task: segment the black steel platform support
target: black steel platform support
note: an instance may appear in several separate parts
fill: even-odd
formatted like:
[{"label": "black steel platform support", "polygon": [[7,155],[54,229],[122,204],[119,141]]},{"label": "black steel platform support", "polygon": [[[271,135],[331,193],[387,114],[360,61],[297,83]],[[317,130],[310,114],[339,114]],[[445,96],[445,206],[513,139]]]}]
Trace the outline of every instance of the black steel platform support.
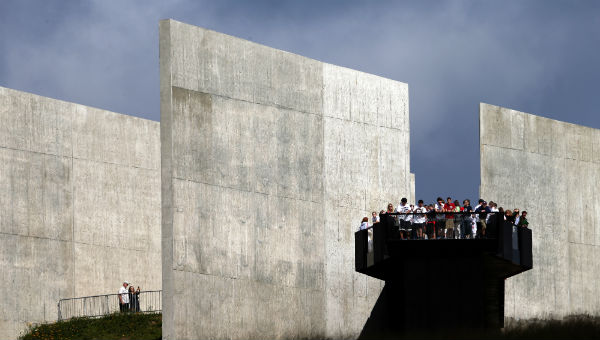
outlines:
[{"label": "black steel platform support", "polygon": [[[356,271],[384,280],[385,286],[364,328],[360,338],[376,338],[385,335],[405,332],[474,329],[500,329],[504,322],[504,279],[532,268],[531,243],[531,230],[524,228],[517,230],[509,223],[505,223],[500,215],[493,226],[497,231],[496,238],[423,240],[401,240],[393,237],[393,225],[382,214],[382,222],[375,225],[371,232],[372,245],[369,253],[369,230],[362,230],[356,233]],[[369,255],[375,260],[366,262]],[[513,236],[518,238],[518,242],[514,243]]]}]

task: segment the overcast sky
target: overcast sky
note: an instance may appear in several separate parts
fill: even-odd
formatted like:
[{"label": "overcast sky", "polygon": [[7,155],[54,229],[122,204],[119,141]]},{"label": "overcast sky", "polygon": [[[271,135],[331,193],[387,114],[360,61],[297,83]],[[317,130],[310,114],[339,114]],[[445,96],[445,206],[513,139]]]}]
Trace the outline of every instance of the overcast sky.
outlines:
[{"label": "overcast sky", "polygon": [[425,1],[397,2],[375,1],[158,1],[13,1],[1,0],[0,5],[0,85],[41,95],[156,120],[160,119],[159,94],[158,20],[170,18],[211,29],[326,62],[378,75],[409,84],[411,132],[411,167],[416,176],[417,199],[432,201],[438,196],[477,199],[479,182],[478,105],[484,102],[600,129],[599,95],[600,69],[600,1]]}]

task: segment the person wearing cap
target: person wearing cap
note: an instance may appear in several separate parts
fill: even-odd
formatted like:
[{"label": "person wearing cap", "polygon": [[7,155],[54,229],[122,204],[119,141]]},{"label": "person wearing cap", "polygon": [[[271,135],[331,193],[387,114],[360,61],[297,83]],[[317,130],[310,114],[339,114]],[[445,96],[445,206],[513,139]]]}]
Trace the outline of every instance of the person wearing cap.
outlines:
[{"label": "person wearing cap", "polygon": [[119,303],[120,311],[123,312],[127,311],[129,308],[129,293],[127,287],[129,286],[129,282],[128,281],[124,281],[122,287],[119,288],[118,296],[119,298]]}]

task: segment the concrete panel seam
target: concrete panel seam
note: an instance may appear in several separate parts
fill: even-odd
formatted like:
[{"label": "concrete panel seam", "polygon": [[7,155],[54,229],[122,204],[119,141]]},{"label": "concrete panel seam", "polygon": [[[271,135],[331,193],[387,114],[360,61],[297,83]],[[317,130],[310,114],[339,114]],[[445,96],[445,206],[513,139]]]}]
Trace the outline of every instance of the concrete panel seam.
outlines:
[{"label": "concrete panel seam", "polygon": [[561,159],[579,161],[577,162],[592,164],[599,164],[599,163],[592,160],[581,160],[581,159],[564,156],[558,156],[551,154],[546,154],[538,152],[508,147],[491,144],[481,143],[480,146],[494,147],[499,149],[503,149],[516,151],[529,154],[533,154],[541,156],[550,157],[556,159]]},{"label": "concrete panel seam", "polygon": [[572,241],[567,241],[569,244],[580,245],[594,247],[600,247],[600,245],[593,244],[589,243],[578,242]]},{"label": "concrete panel seam", "polygon": [[208,186],[226,189],[242,192],[253,193],[259,194],[264,196],[268,196],[286,199],[314,203],[322,203],[322,202],[303,199],[298,197],[291,197],[274,194],[265,193],[261,192],[245,190],[238,188],[213,184],[204,182],[196,181],[188,179],[181,178],[173,176],[172,179],[187,182],[206,185]]},{"label": "concrete panel seam", "polygon": [[76,243],[72,241],[67,239],[65,239],[53,238],[40,236],[30,235],[18,234],[16,233],[0,232],[0,235],[4,235],[20,237],[44,240],[48,240],[60,242],[71,243]]},{"label": "concrete panel seam", "polygon": [[183,270],[175,268],[171,269],[184,274],[187,273],[191,273],[195,275],[199,275],[219,278],[229,279],[239,281],[241,282],[260,283],[260,284],[275,287],[282,287],[295,288],[315,292],[323,292],[326,288],[320,289],[313,289],[300,286],[283,284],[279,283],[275,284],[267,281],[261,281],[253,279],[250,279],[242,277],[234,277],[226,275],[205,273],[203,272],[191,272],[187,270]]},{"label": "concrete panel seam", "polygon": [[60,242],[71,243],[75,245],[87,245],[105,248],[112,249],[119,249],[138,252],[142,252],[146,253],[148,250],[143,250],[132,248],[123,247],[119,247],[107,245],[103,245],[91,243],[82,242],[62,239],[31,235],[27,235],[14,233],[0,232],[0,235],[4,235],[35,239],[56,241]]},{"label": "concrete panel seam", "polygon": [[152,172],[157,172],[157,173],[161,170],[158,168],[150,168],[124,164],[111,162],[101,161],[85,158],[71,157],[75,160],[87,161],[102,164],[113,165],[125,168],[135,169],[146,170]]},{"label": "concrete panel seam", "polygon": [[66,155],[59,155],[51,153],[42,152],[29,150],[25,149],[14,148],[5,146],[0,146],[0,149],[23,152],[31,154],[36,154],[53,157],[68,158],[72,158],[72,156]]},{"label": "concrete panel seam", "polygon": [[91,243],[87,243],[76,241],[72,243],[75,245],[87,245],[92,246],[105,248],[110,249],[119,249],[137,252],[142,252],[146,253],[148,249],[144,250],[136,249],[134,248],[118,247],[107,245],[103,245]]},{"label": "concrete panel seam", "polygon": [[129,165],[125,164],[112,162],[100,161],[94,159],[82,158],[64,155],[60,155],[49,153],[29,150],[25,149],[21,149],[3,146],[0,146],[0,149],[23,152],[31,154],[35,154],[53,157],[65,158],[88,161],[97,163],[104,164],[114,165],[127,168],[138,169],[152,171],[159,171],[159,168],[150,168],[133,165]]},{"label": "concrete panel seam", "polygon": [[306,111],[295,108],[285,106],[271,103],[265,103],[246,100],[245,99],[235,98],[218,94],[194,90],[177,86],[172,86],[172,88],[176,88],[185,91],[191,91],[197,93],[204,94],[212,96],[226,99],[235,101],[248,103],[253,105],[266,106],[293,112],[297,113],[308,114],[320,117],[324,117],[321,113],[317,113],[311,112]]},{"label": "concrete panel seam", "polygon": [[353,123],[359,125],[364,125],[374,127],[378,127],[386,129],[399,131],[406,132],[408,131],[406,129],[396,128],[389,126],[380,125],[376,124],[371,124],[367,122],[361,121],[357,121],[350,119],[341,118],[327,115],[323,115],[324,118],[333,119],[349,123]]}]

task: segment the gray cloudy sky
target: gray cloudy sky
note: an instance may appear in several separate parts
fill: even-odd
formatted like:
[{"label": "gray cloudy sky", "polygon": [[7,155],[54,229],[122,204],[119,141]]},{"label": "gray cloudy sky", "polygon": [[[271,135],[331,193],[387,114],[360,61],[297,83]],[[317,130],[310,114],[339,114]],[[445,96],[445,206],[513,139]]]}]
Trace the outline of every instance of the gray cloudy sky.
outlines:
[{"label": "gray cloudy sky", "polygon": [[323,61],[409,83],[411,131],[411,168],[416,174],[417,198],[432,202],[438,195],[477,199],[479,181],[478,104],[484,102],[600,129],[598,85],[600,78],[600,1],[413,1],[409,2],[367,1],[148,1],[0,1],[0,86],[7,87],[159,121],[158,20],[170,18],[222,32]]}]

